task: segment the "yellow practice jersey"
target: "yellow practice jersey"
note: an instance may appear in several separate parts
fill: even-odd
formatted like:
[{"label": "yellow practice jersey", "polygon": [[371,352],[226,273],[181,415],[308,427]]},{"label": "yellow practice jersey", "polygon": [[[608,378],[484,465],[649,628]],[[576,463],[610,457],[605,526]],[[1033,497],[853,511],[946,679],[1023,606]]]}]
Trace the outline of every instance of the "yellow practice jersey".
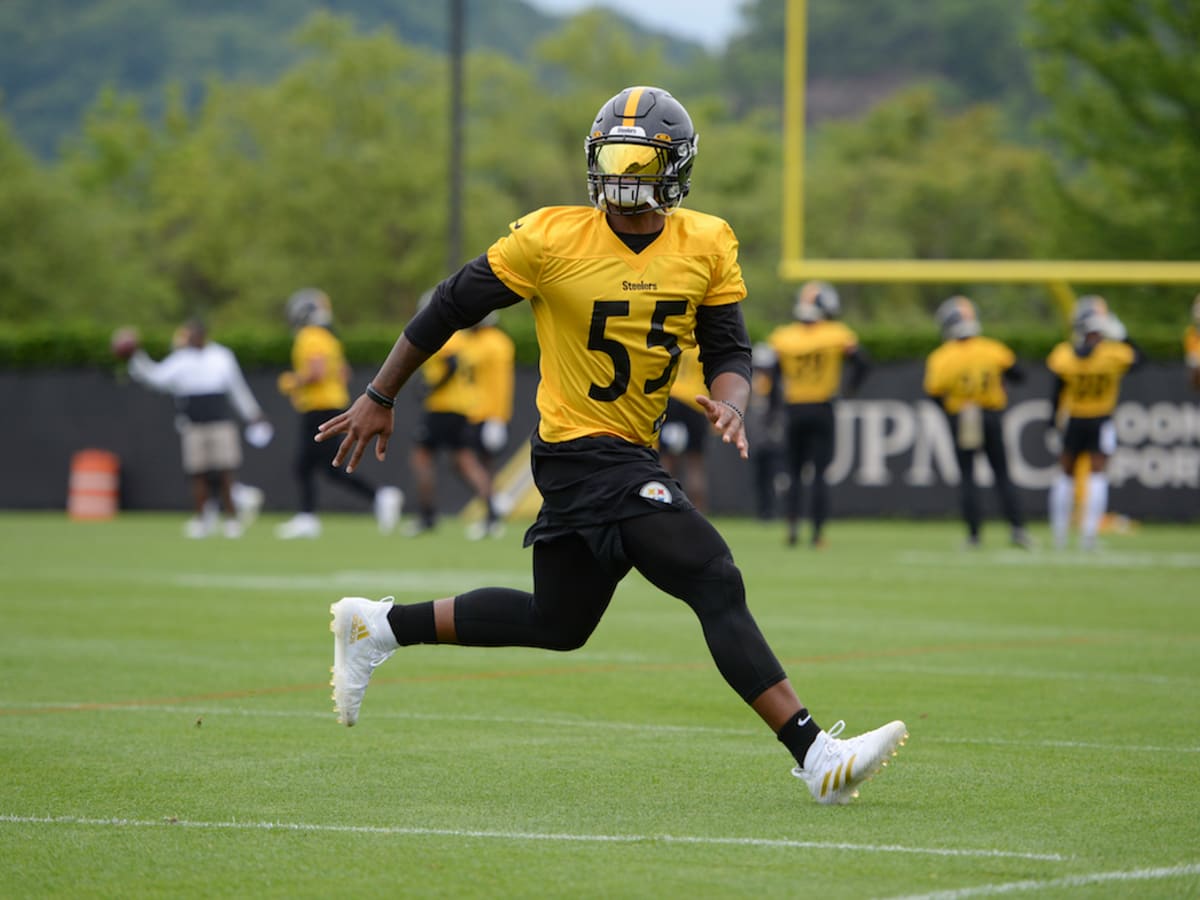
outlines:
[{"label": "yellow practice jersey", "polygon": [[1185,333],[1183,341],[1186,363],[1191,367],[1200,367],[1200,330],[1195,326],[1189,326]]},{"label": "yellow practice jersey", "polygon": [[702,413],[705,409],[696,401],[698,395],[708,396],[708,391],[699,357],[699,347],[693,347],[682,352],[679,358],[677,376],[670,390],[670,397]]},{"label": "yellow practice jersey", "polygon": [[475,405],[468,417],[474,423],[490,420],[511,421],[513,402],[515,349],[512,339],[497,327],[483,326],[462,332],[467,338],[467,343],[462,352],[470,371],[475,391]]},{"label": "yellow practice jersey", "polygon": [[350,403],[346,381],[346,363],[342,343],[328,328],[309,324],[296,333],[292,349],[292,369],[302,377],[317,367],[323,373],[318,380],[298,386],[290,395],[294,407],[300,412],[344,408]]},{"label": "yellow practice jersey", "polygon": [[746,292],[737,256],[738,243],[729,225],[721,219],[683,208],[664,218],[664,228],[647,248],[636,254],[611,230],[602,211],[588,207],[547,207],[519,219],[487,252],[491,269],[509,289],[531,301],[541,353],[541,379],[537,394],[540,436],[548,443],[609,434],[639,445],[654,446],[663,417],[671,385],[677,374],[677,357],[671,349],[687,350],[693,346],[697,308],[741,302]]},{"label": "yellow practice jersey", "polygon": [[445,344],[421,366],[421,372],[428,390],[423,403],[425,411],[454,413],[469,417],[477,405],[477,395],[468,347],[470,340],[467,332],[461,331],[453,334]]},{"label": "yellow practice jersey", "polygon": [[777,355],[784,403],[789,404],[813,403],[829,401],[840,391],[844,357],[858,347],[857,335],[844,324],[836,321],[820,321],[812,323],[796,322],[776,328],[768,338],[768,342]]},{"label": "yellow practice jersey", "polygon": [[926,362],[924,388],[926,393],[941,400],[947,411],[953,414],[970,404],[991,410],[1001,410],[1007,405],[1007,398],[1002,374],[1016,363],[1015,355],[1009,347],[995,340],[980,335],[963,339],[947,341],[931,353]]},{"label": "yellow practice jersey", "polygon": [[1080,356],[1069,342],[1057,344],[1047,359],[1047,367],[1065,383],[1059,397],[1059,408],[1069,416],[1081,418],[1099,418],[1111,415],[1117,403],[1121,379],[1135,361],[1135,351],[1126,343],[1103,339],[1085,356]]}]

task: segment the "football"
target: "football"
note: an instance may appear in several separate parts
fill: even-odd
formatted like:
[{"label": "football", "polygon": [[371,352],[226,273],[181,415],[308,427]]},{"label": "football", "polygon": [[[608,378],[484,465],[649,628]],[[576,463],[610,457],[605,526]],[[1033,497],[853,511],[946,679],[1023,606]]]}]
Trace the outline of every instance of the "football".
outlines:
[{"label": "football", "polygon": [[112,335],[110,345],[112,353],[121,360],[128,360],[139,347],[139,336],[137,330],[130,327],[124,327],[116,330]]}]

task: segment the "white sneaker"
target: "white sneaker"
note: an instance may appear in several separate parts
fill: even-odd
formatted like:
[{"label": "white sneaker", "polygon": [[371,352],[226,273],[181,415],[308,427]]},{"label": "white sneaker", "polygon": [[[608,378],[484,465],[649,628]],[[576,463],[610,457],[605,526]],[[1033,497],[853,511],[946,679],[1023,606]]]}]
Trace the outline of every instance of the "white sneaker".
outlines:
[{"label": "white sneaker", "polygon": [[333,604],[330,608],[333,618],[330,628],[334,635],[334,661],[331,680],[332,694],[338,723],[349,727],[356,723],[360,707],[373,670],[392,655],[398,647],[386,615],[393,605],[393,598],[376,601],[355,597],[347,597]]},{"label": "white sneaker", "polygon": [[192,539],[203,539],[208,537],[212,532],[212,524],[207,518],[197,517],[193,517],[186,521],[184,528],[184,533],[187,538]]},{"label": "white sneaker", "polygon": [[313,513],[300,513],[277,526],[275,533],[279,539],[294,539],[317,538],[321,535],[321,527],[319,519]]},{"label": "white sneaker", "polygon": [[479,541],[489,537],[498,539],[503,537],[506,530],[504,524],[498,520],[489,524],[483,520],[476,520],[468,525],[465,531],[465,535],[469,541]]},{"label": "white sneaker", "polygon": [[374,500],[374,510],[379,529],[382,534],[390,534],[395,528],[399,520],[403,503],[403,493],[399,488],[392,486],[385,486],[377,489]]},{"label": "white sneaker", "polygon": [[222,527],[224,537],[228,539],[237,539],[243,536],[244,530],[242,525],[237,519],[231,518],[225,520]]},{"label": "white sneaker", "polygon": [[264,493],[261,488],[236,482],[231,487],[231,497],[238,520],[244,529],[253,523],[261,510],[264,500]]},{"label": "white sneaker", "polygon": [[908,738],[907,728],[902,721],[894,721],[867,733],[843,740],[837,738],[845,726],[844,721],[838,721],[828,732],[822,731],[807,752],[804,767],[793,767],[792,774],[806,783],[814,799],[823,804],[847,804],[859,795],[858,787],[886,765]]}]

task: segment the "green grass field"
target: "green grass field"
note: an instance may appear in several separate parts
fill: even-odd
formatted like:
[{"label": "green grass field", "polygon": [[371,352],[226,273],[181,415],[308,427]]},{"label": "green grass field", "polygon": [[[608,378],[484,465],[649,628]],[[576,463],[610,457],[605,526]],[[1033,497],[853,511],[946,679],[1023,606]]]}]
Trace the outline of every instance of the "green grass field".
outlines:
[{"label": "green grass field", "polygon": [[355,729],[336,725],[329,700],[329,603],[346,594],[419,601],[490,583],[529,587],[529,557],[515,528],[502,540],[468,544],[454,521],[419,539],[383,538],[367,517],[329,517],[319,542],[278,542],[269,516],[240,540],[184,541],[181,516],[124,514],[112,523],[69,523],[63,514],[0,514],[0,896],[21,897],[969,897],[1019,892],[1040,897],[1197,897],[1200,882],[1200,527],[1144,527],[1094,554],[1010,551],[995,524],[982,551],[962,551],[957,523],[834,522],[825,552],[784,549],[781,526],[719,520],[746,577],[753,611],[815,717],[827,727],[844,717],[849,735],[903,717],[912,736],[897,758],[850,807],[818,807],[790,772],[790,756],[716,675],[690,611],[631,575],[589,644],[577,653],[441,647],[405,648],[378,670]]}]

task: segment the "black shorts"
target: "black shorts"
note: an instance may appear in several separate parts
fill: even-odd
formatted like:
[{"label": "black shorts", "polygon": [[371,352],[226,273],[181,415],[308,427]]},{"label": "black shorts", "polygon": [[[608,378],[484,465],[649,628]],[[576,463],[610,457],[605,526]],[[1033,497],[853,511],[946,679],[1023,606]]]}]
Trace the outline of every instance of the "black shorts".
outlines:
[{"label": "black shorts", "polygon": [[712,430],[712,426],[706,414],[674,398],[670,398],[667,405],[665,422],[660,432],[660,444],[662,452],[676,454],[691,452],[701,452],[708,436]]},{"label": "black shorts", "polygon": [[834,454],[835,416],[832,402],[792,404],[786,407],[785,438],[789,463],[794,469],[798,469],[811,461],[818,470],[823,471],[831,464]]},{"label": "black shorts", "polygon": [[621,545],[618,521],[664,510],[686,511],[695,508],[680,486],[666,471],[654,449],[631,444],[616,437],[591,437],[550,444],[535,434],[531,441],[531,462],[534,481],[543,499],[536,522],[526,531],[524,546],[573,534],[582,536],[596,557],[612,571],[626,571],[630,564]]},{"label": "black shorts", "polygon": [[445,412],[426,412],[423,417],[414,436],[414,443],[429,450],[471,448],[474,442],[474,436],[468,419],[461,414]]},{"label": "black shorts", "polygon": [[1062,441],[1064,453],[1074,456],[1084,453],[1098,453],[1109,457],[1115,452],[1117,443],[1115,428],[1110,417],[1085,418],[1072,417],[1068,419]]}]

